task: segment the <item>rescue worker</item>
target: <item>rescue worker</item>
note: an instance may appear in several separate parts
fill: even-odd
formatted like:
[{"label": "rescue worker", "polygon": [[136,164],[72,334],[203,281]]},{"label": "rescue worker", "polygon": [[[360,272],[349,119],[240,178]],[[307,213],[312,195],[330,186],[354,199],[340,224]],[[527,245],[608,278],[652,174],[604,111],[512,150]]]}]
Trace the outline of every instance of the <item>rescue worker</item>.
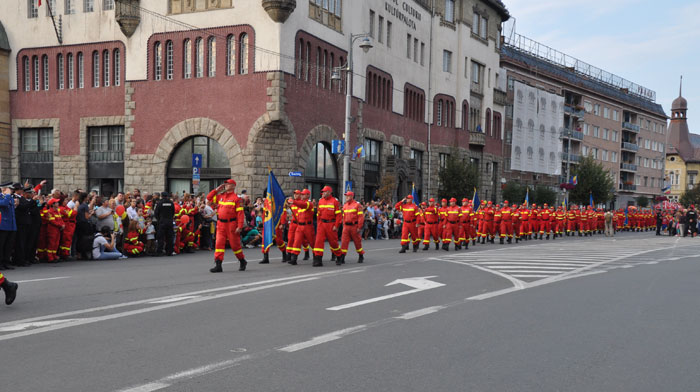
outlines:
[{"label": "rescue worker", "polygon": [[440,219],[439,215],[440,213],[435,203],[436,203],[434,198],[429,198],[429,204],[423,212],[425,225],[424,231],[423,242],[424,246],[423,250],[428,250],[431,237],[432,237],[435,244],[435,249],[438,250],[440,241],[439,229]]},{"label": "rescue worker", "polygon": [[519,211],[520,215],[520,230],[519,234],[521,240],[525,239],[525,240],[529,239],[528,233],[531,232],[530,223],[530,211],[526,203],[523,203]]},{"label": "rescue worker", "polygon": [[578,217],[576,211],[578,206],[574,205],[568,210],[567,215],[567,224],[566,235],[568,236],[572,235],[571,236],[575,235],[578,223],[577,224]]},{"label": "rescue worker", "polygon": [[448,201],[444,197],[441,201],[441,205],[438,211],[439,211],[439,232],[438,234],[441,240],[445,235],[447,215]]},{"label": "rescue worker", "polygon": [[539,230],[540,224],[539,211],[537,205],[533,202],[530,212],[530,216],[529,220],[530,222],[530,226],[528,232],[528,238],[531,239],[534,232],[534,237],[536,240]]},{"label": "rescue worker", "polygon": [[[539,213],[540,221],[540,240],[542,240],[544,235],[546,235],[546,240],[550,240],[550,234],[552,234],[552,212],[549,207],[547,203],[545,203],[542,208],[541,212]],[[554,239],[557,237],[555,236],[552,238]]]},{"label": "rescue worker", "polygon": [[485,209],[484,210],[484,229],[482,232],[482,242],[484,244],[488,241],[494,243],[495,232],[494,225],[495,212],[492,201],[488,201]]},{"label": "rescue worker", "polygon": [[[295,239],[295,234],[298,226],[298,213],[299,207],[292,203],[296,200],[301,200],[302,192],[298,190],[294,190],[293,199],[289,198],[287,203],[287,207],[291,212],[291,220],[289,224],[287,246],[287,262],[291,261],[293,253],[291,252]],[[309,251],[309,243],[305,243],[299,249],[295,249],[297,256],[301,251],[303,246],[305,253],[303,260],[307,260],[310,258]]]},{"label": "rescue worker", "polygon": [[520,235],[521,215],[520,211],[517,207],[517,204],[514,204],[511,215],[512,215],[513,226],[512,230],[513,236],[515,237],[515,241],[517,244],[520,240]]},{"label": "rescue worker", "polygon": [[457,200],[454,197],[449,200],[449,205],[446,211],[446,227],[444,235],[442,239],[442,250],[449,251],[450,244],[454,238],[455,250],[460,250],[461,247],[459,235],[461,218],[461,208],[456,205]]},{"label": "rescue worker", "polygon": [[297,265],[297,259],[304,244],[310,243],[314,240],[313,217],[315,207],[313,202],[309,201],[311,192],[307,189],[303,189],[300,194],[300,198],[293,201],[292,207],[296,207],[297,220],[294,239],[292,248],[287,248],[292,252],[292,257],[289,262],[290,265]]},{"label": "rescue worker", "polygon": [[239,271],[245,271],[247,264],[241,246],[241,232],[245,224],[245,220],[244,209],[242,205],[242,201],[235,192],[236,182],[232,179],[228,179],[224,183],[213,190],[207,195],[207,199],[217,211],[217,221],[215,247],[215,266],[209,272],[216,273],[223,272],[222,265],[226,248],[227,241],[239,261]]},{"label": "rescue worker", "polygon": [[76,222],[77,210],[67,207],[68,200],[64,199],[61,204],[62,204],[59,209],[65,228],[65,229],[61,231],[61,238],[59,246],[59,255],[62,260],[68,260],[71,255],[71,248],[76,226]]},{"label": "rescue worker", "polygon": [[5,294],[5,305],[11,305],[15,300],[18,288],[18,284],[10,281],[6,279],[2,273],[0,273],[0,286]]},{"label": "rescue worker", "polygon": [[51,198],[47,204],[48,208],[47,215],[48,215],[47,222],[46,237],[47,235],[46,252],[46,260],[49,262],[58,262],[58,257],[57,253],[59,248],[61,233],[65,228],[59,209],[60,201],[56,198]]},{"label": "rescue worker", "polygon": [[403,213],[403,218],[401,244],[402,248],[399,253],[405,253],[409,246],[409,242],[413,242],[413,252],[417,252],[419,244],[418,231],[416,225],[417,206],[413,202],[413,197],[409,195],[394,205],[394,209]]},{"label": "rescue worker", "polygon": [[460,209],[460,244],[463,245],[468,250],[469,243],[472,239],[472,228],[471,224],[473,212],[471,207],[470,202],[467,198],[462,198],[462,205]]},{"label": "rescue worker", "polygon": [[361,233],[363,229],[364,217],[363,208],[361,204],[354,200],[354,192],[350,191],[345,193],[346,201],[342,210],[342,218],[343,226],[341,242],[341,250],[342,254],[340,258],[336,261],[336,265],[344,264],[350,241],[353,241],[357,252],[359,256],[358,263],[363,263],[365,253],[362,247],[362,241]]},{"label": "rescue worker", "polygon": [[563,208],[564,207],[560,206],[556,208],[555,217],[556,227],[555,236],[563,237],[563,232],[567,231],[566,230],[565,224],[566,216],[566,210],[565,212]]},{"label": "rescue worker", "polygon": [[338,236],[337,231],[342,219],[340,205],[338,200],[332,196],[332,188],[326,185],[322,190],[322,198],[318,201],[317,208],[317,230],[313,249],[314,259],[313,266],[318,267],[322,266],[322,260],[324,252],[324,244],[327,239],[332,253],[335,257],[335,262],[342,254],[338,241]]},{"label": "rescue worker", "polygon": [[425,209],[427,208],[427,204],[425,202],[421,202],[421,203],[418,210],[417,217],[418,238],[422,240],[424,237],[426,224],[425,223]]},{"label": "rescue worker", "polygon": [[501,218],[499,230],[500,244],[503,244],[507,236],[507,242],[512,244],[513,232],[513,220],[512,211],[507,200],[505,200],[503,207],[500,211]]}]

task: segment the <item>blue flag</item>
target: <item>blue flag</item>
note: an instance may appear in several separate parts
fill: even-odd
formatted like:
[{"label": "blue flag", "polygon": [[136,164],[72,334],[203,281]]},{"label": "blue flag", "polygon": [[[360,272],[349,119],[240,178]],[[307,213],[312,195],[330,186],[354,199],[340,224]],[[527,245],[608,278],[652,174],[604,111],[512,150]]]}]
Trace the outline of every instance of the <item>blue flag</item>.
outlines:
[{"label": "blue flag", "polygon": [[592,194],[592,192],[590,192],[589,195],[589,205],[592,207],[594,207],[594,202]]},{"label": "blue flag", "polygon": [[415,183],[412,183],[412,195],[414,202],[416,205],[420,204],[419,196],[415,187]]},{"label": "blue flag", "polygon": [[271,170],[269,173],[266,197],[264,203],[263,236],[263,249],[267,251],[274,241],[276,229],[279,223],[283,210],[285,198],[284,192],[272,172]]},{"label": "blue flag", "polygon": [[529,186],[526,190],[525,202],[526,206],[529,206]]},{"label": "blue flag", "polygon": [[625,218],[624,225],[625,227],[628,226],[628,207],[629,206],[625,207]]},{"label": "blue flag", "polygon": [[480,203],[481,203],[479,198],[478,195],[476,188],[474,188],[474,193],[472,201],[473,209],[474,212],[478,211],[478,210],[480,207]]}]

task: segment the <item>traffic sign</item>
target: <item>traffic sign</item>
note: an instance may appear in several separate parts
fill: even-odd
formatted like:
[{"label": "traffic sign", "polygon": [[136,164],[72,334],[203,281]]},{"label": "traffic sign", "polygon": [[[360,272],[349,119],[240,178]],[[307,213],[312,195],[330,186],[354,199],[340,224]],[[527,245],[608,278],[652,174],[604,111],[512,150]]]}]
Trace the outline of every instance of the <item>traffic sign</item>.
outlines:
[{"label": "traffic sign", "polygon": [[289,174],[290,177],[300,177],[302,176],[302,172],[298,171],[290,171]]},{"label": "traffic sign", "polygon": [[197,167],[193,167],[192,171],[193,177],[199,179],[200,177],[200,173],[201,169]]},{"label": "traffic sign", "polygon": [[344,192],[352,191],[353,183],[352,181],[346,181],[345,186],[345,190]]},{"label": "traffic sign", "polygon": [[343,140],[332,140],[332,153],[335,154],[340,154],[345,152],[345,141]]},{"label": "traffic sign", "polygon": [[201,168],[202,166],[202,154],[192,154],[192,167],[195,168]]}]

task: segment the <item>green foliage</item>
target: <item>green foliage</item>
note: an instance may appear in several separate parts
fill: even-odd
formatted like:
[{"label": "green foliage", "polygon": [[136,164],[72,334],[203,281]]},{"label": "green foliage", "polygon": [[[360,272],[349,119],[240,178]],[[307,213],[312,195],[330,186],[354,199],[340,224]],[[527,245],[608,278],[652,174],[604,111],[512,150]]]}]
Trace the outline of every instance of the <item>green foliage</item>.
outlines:
[{"label": "green foliage", "polygon": [[577,175],[577,186],[569,193],[569,202],[575,204],[588,205],[591,192],[595,203],[606,203],[612,199],[613,195],[614,183],[609,175],[609,171],[604,168],[602,164],[598,162],[591,157],[583,157],[575,169],[573,174]]},{"label": "green foliage", "polygon": [[680,196],[679,202],[684,206],[696,205],[700,204],[700,186],[695,186],[693,189],[687,190]]},{"label": "green foliage", "polygon": [[638,206],[644,208],[648,207],[650,203],[650,199],[643,195],[635,198],[636,204]]},{"label": "green foliage", "polygon": [[511,205],[515,204],[519,205],[524,203],[528,187],[529,189],[529,200],[530,204],[534,203],[538,205],[546,204],[555,205],[557,197],[557,192],[549,187],[540,185],[534,186],[522,185],[513,181],[507,182],[503,190],[503,199],[508,200]]},{"label": "green foliage", "polygon": [[534,192],[531,190],[530,195],[531,202],[535,203],[539,205],[547,204],[551,206],[556,204],[557,192],[549,187],[539,185],[535,187]]},{"label": "green foliage", "polygon": [[526,193],[526,187],[514,181],[510,181],[506,183],[502,193],[504,202],[506,199],[511,205],[516,204],[521,204],[524,202]]},{"label": "green foliage", "polygon": [[382,178],[380,186],[376,193],[379,200],[383,200],[391,203],[393,199],[396,192],[397,182],[396,176],[394,175],[385,174]]},{"label": "green foliage", "polygon": [[439,170],[439,175],[440,187],[438,193],[439,198],[449,198],[454,197],[459,200],[464,197],[471,198],[475,187],[477,187],[479,179],[479,172],[477,166],[465,160],[458,157],[458,152],[454,149],[447,159],[445,167]]}]

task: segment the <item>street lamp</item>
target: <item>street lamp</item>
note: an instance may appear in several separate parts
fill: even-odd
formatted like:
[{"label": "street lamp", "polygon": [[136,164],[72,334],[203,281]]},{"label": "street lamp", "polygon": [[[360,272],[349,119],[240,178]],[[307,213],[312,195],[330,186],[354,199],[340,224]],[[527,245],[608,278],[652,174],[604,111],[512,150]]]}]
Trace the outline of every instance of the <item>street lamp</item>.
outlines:
[{"label": "street lamp", "polygon": [[342,185],[344,202],[346,201],[345,192],[345,187],[349,180],[350,172],[350,129],[352,120],[351,113],[352,87],[353,63],[353,46],[356,40],[362,39],[359,46],[366,54],[373,46],[369,33],[363,33],[361,34],[350,34],[349,41],[349,50],[347,64],[332,69],[331,81],[341,81],[340,72],[346,72],[346,94],[345,117],[345,130],[344,135],[345,145],[343,171],[343,181]]}]

